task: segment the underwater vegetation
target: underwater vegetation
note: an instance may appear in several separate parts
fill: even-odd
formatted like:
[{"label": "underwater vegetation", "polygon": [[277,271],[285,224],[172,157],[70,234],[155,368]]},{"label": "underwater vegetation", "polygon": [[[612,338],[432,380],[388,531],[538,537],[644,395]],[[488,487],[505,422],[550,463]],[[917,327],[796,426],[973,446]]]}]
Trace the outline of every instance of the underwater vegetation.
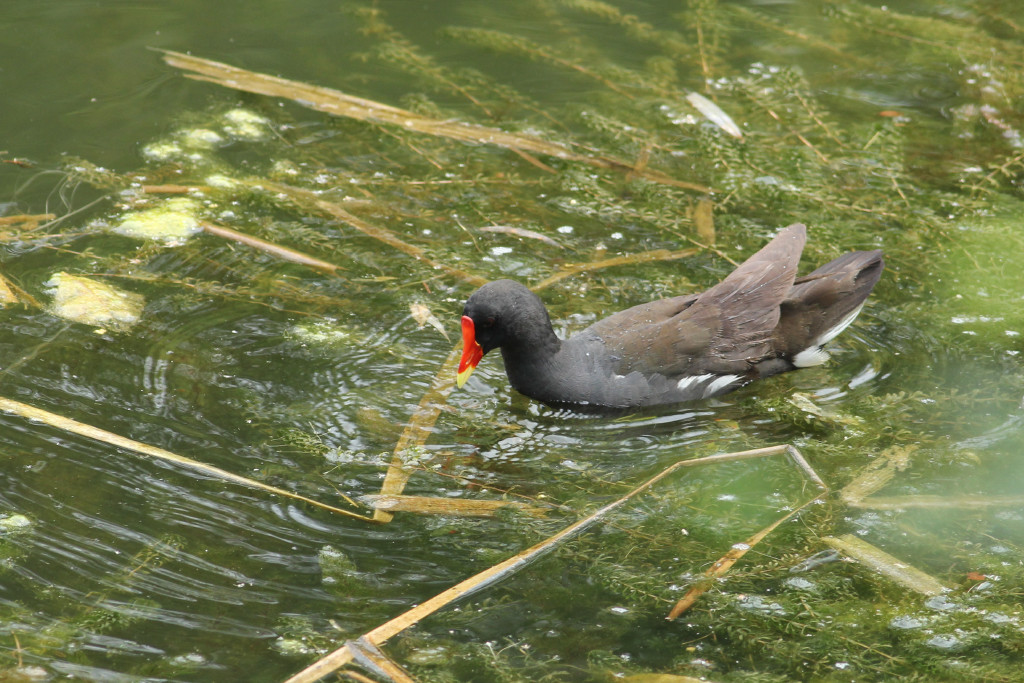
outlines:
[{"label": "underwater vegetation", "polygon": [[[1020,476],[1024,247],[1020,224],[1024,150],[1024,17],[1013,2],[796,3],[784,6],[699,0],[642,5],[591,0],[522,0],[435,18],[428,31],[399,3],[345,1],[339,16],[361,36],[340,76],[263,74],[183,51],[145,53],[213,94],[208,109],[181,112],[179,126],[140,143],[137,169],[106,169],[82,158],[66,158],[53,193],[67,199],[63,212],[7,204],[0,218],[0,391],[8,491],[0,495],[0,681],[127,676],[192,680],[283,680],[326,655],[378,665],[391,680],[449,681],[1024,680],[1024,485]],[[772,379],[720,399],[602,420],[551,410],[513,395],[490,356],[463,392],[452,392],[461,302],[483,281],[514,277],[540,293],[563,335],[630,305],[708,287],[765,243],[781,226],[798,221],[810,226],[804,263],[823,263],[850,249],[884,249],[887,270],[856,325],[837,340],[830,364]],[[444,602],[355,647],[348,644],[547,539],[558,539],[463,599]]]}]

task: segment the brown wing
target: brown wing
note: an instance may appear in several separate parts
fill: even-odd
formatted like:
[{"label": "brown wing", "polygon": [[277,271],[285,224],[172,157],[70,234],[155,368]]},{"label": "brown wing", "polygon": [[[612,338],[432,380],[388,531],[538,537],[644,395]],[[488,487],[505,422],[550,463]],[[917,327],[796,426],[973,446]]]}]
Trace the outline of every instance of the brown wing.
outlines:
[{"label": "brown wing", "polygon": [[625,374],[633,371],[677,376],[693,372],[743,373],[747,368],[747,364],[763,358],[772,351],[772,333],[779,320],[779,305],[792,287],[798,263],[806,238],[805,225],[795,224],[784,229],[768,244],[742,264],[720,283],[700,294],[658,301],[628,309],[596,323],[587,330],[601,337],[609,353],[619,359],[618,373]]}]

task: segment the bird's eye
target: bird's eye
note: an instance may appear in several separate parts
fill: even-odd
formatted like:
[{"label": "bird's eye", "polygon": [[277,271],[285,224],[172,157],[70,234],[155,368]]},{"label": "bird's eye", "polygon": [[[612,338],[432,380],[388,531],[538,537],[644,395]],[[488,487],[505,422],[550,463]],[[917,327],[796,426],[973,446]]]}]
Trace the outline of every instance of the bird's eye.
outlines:
[{"label": "bird's eye", "polygon": [[491,316],[486,319],[483,323],[483,327],[492,327],[495,323],[495,317]]}]

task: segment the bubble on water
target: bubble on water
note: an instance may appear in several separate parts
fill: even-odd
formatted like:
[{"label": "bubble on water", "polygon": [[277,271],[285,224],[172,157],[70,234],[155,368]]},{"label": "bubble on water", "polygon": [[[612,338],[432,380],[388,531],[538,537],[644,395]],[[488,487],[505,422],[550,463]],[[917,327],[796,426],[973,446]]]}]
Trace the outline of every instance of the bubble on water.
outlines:
[{"label": "bubble on water", "polygon": [[909,630],[921,628],[927,625],[927,620],[918,617],[908,616],[899,616],[891,620],[889,626],[890,628],[904,630]]},{"label": "bubble on water", "polygon": [[965,641],[961,638],[955,635],[935,635],[927,640],[926,644],[936,649],[948,651],[954,651],[960,649],[965,645]]},{"label": "bubble on water", "polygon": [[957,603],[953,602],[945,595],[938,595],[930,598],[925,601],[925,606],[936,611],[949,612],[959,609],[960,607]]}]

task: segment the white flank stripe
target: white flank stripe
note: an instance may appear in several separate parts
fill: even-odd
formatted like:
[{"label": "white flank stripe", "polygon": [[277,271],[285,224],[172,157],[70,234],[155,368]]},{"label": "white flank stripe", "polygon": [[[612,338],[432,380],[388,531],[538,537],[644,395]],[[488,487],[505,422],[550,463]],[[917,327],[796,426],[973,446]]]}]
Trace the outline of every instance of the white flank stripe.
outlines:
[{"label": "white flank stripe", "polygon": [[741,379],[741,375],[724,375],[712,381],[704,391],[704,397],[707,398],[720,392],[736,381]]},{"label": "white flank stripe", "polygon": [[691,387],[692,385],[701,383],[713,379],[715,375],[707,374],[697,375],[685,377],[679,380],[677,384],[677,388],[679,391],[683,391]]}]

